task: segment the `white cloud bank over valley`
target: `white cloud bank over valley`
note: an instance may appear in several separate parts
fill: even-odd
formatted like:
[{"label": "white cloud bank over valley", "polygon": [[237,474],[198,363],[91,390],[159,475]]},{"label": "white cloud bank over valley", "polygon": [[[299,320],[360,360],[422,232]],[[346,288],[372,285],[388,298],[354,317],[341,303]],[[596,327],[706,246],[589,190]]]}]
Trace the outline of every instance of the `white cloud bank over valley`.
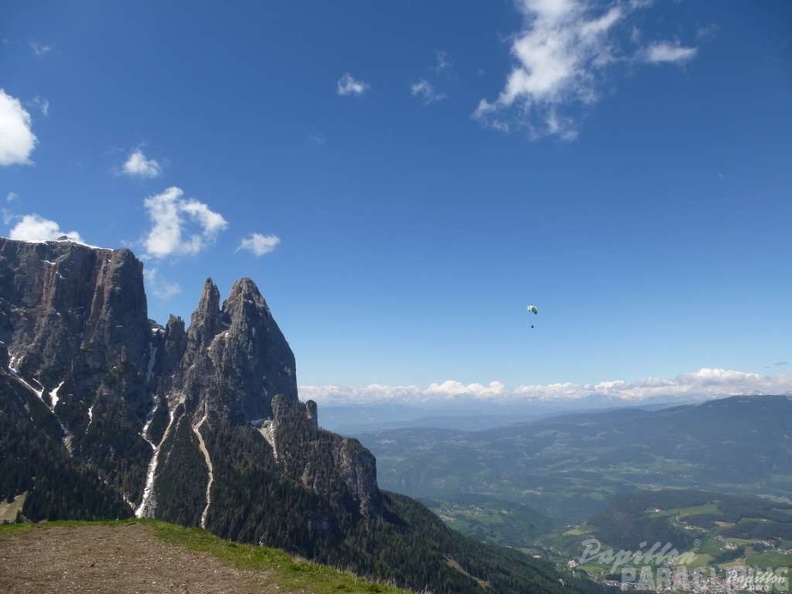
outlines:
[{"label": "white cloud bank over valley", "polygon": [[323,404],[382,403],[410,403],[421,404],[472,400],[511,403],[542,401],[582,400],[591,397],[600,397],[635,402],[658,398],[688,400],[698,400],[740,395],[770,394],[792,395],[792,374],[780,375],[767,375],[722,369],[703,368],[695,372],[687,373],[671,378],[651,378],[633,381],[615,380],[587,384],[563,383],[524,385],[509,387],[497,380],[485,385],[477,383],[467,384],[452,380],[421,387],[413,385],[395,386],[372,384],[364,387],[324,386],[299,386],[301,400],[311,399]]}]

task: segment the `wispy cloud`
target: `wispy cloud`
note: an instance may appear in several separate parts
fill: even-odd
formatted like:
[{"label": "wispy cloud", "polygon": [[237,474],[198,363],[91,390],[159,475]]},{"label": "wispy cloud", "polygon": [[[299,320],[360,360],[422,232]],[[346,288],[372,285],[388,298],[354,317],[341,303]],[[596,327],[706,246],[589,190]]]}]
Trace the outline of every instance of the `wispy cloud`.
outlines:
[{"label": "wispy cloud", "polygon": [[267,254],[273,251],[281,241],[280,238],[274,235],[265,235],[257,233],[253,233],[242,239],[242,240],[236,251],[245,250],[250,252],[259,257]]},{"label": "wispy cloud", "polygon": [[697,48],[693,47],[683,47],[677,42],[667,42],[666,41],[653,43],[643,50],[642,55],[643,60],[649,63],[683,63],[692,59],[697,54]]},{"label": "wispy cloud", "polygon": [[18,198],[18,194],[14,193],[16,192],[10,191],[6,196],[6,202],[10,202],[9,203],[14,201]]},{"label": "wispy cloud", "polygon": [[7,94],[4,90],[0,89],[0,166],[19,164],[31,164],[30,156],[37,143],[37,139],[32,130],[30,114],[26,111],[19,100]]},{"label": "wispy cloud", "polygon": [[127,175],[132,176],[151,179],[161,175],[162,169],[159,163],[154,159],[148,159],[139,147],[131,152],[122,167],[122,172]]},{"label": "wispy cloud", "polygon": [[[474,118],[483,124],[501,131],[526,130],[533,139],[552,136],[565,140],[574,140],[578,134],[578,121],[581,109],[596,104],[601,95],[608,68],[627,60],[620,51],[617,32],[633,11],[646,8],[652,3],[638,0],[615,3],[598,3],[585,0],[519,0],[518,4],[523,20],[523,27],[511,42],[511,52],[514,62],[503,89],[494,100],[482,99],[473,114]],[[640,61],[653,63],[690,60],[695,54],[696,49],[665,43],[659,43],[637,50],[636,56]],[[641,42],[641,31],[635,26],[627,35],[635,45]]]},{"label": "wispy cloud", "polygon": [[576,132],[573,120],[560,114],[560,110],[570,103],[592,104],[597,100],[598,75],[613,59],[610,37],[614,28],[625,16],[626,7],[619,5],[597,11],[579,0],[521,0],[520,7],[525,23],[523,30],[514,38],[510,52],[517,62],[508,77],[505,87],[494,102],[482,98],[473,116],[483,123],[503,125],[507,119],[516,120],[517,126],[526,128],[536,137],[555,135],[571,140]]},{"label": "wispy cloud", "polygon": [[439,74],[446,73],[452,70],[454,65],[453,61],[445,50],[435,50],[435,58],[436,62],[434,67],[434,71]]},{"label": "wispy cloud", "polygon": [[374,384],[363,387],[327,386],[300,386],[300,396],[325,403],[381,403],[385,402],[418,403],[475,400],[503,402],[513,402],[543,400],[580,400],[590,397],[605,397],[616,400],[641,401],[655,398],[706,399],[738,395],[773,394],[792,394],[792,375],[766,375],[721,369],[703,368],[697,371],[666,379],[654,377],[635,381],[614,380],[588,384],[564,383],[525,385],[510,387],[496,380],[484,385],[479,383],[465,384],[452,379],[422,387],[413,385],[393,386]]},{"label": "wispy cloud", "polygon": [[323,146],[327,141],[326,137],[320,133],[309,133],[306,137],[308,142],[316,146]]},{"label": "wispy cloud", "polygon": [[44,117],[48,117],[49,113],[50,102],[46,99],[41,97],[36,96],[31,102],[40,112]]},{"label": "wispy cloud", "polygon": [[144,278],[149,289],[155,296],[162,300],[167,300],[178,294],[182,291],[181,287],[177,284],[169,281],[162,276],[157,268],[153,268],[144,272]]},{"label": "wispy cloud", "polygon": [[367,91],[370,85],[361,80],[355,79],[350,73],[346,73],[337,81],[337,92],[340,96],[361,95]]},{"label": "wispy cloud", "polygon": [[54,221],[46,219],[37,214],[29,214],[21,217],[14,227],[10,231],[9,236],[11,239],[27,241],[45,241],[58,239],[60,237],[65,236],[76,241],[82,241],[80,234],[75,231],[71,231],[65,232],[61,230],[59,224]]},{"label": "wispy cloud", "polygon": [[704,39],[708,39],[718,34],[719,28],[718,24],[712,23],[713,24],[706,25],[699,28],[696,33],[696,38],[700,40]]},{"label": "wispy cloud", "polygon": [[50,53],[55,47],[51,44],[47,44],[37,40],[31,40],[29,43],[32,52],[37,56],[44,56]]},{"label": "wispy cloud", "polygon": [[438,102],[447,98],[445,94],[438,92],[431,83],[424,79],[421,79],[413,83],[410,86],[412,96],[420,98],[426,105],[433,103]]},{"label": "wispy cloud", "polygon": [[147,255],[153,258],[162,258],[173,256],[197,254],[214,241],[219,233],[227,228],[228,224],[223,216],[213,211],[205,204],[193,199],[183,199],[184,191],[177,187],[171,187],[160,193],[143,200],[153,227],[143,241]]}]

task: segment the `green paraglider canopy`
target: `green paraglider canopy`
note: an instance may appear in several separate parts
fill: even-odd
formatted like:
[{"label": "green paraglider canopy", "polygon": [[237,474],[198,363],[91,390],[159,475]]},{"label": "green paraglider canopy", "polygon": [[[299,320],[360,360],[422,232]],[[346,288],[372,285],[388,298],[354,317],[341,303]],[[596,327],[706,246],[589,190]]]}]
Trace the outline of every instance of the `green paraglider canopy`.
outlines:
[{"label": "green paraglider canopy", "polygon": [[[538,308],[534,305],[528,305],[526,309],[528,313],[531,313],[535,315],[538,315]],[[531,324],[530,328],[534,328],[534,324]]]}]

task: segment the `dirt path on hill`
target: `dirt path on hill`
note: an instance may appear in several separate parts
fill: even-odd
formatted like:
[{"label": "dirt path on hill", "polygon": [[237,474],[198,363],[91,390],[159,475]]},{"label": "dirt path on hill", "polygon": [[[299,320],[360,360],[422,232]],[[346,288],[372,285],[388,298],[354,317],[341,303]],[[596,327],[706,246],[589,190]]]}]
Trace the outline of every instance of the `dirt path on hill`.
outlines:
[{"label": "dirt path on hill", "polygon": [[0,590],[5,594],[46,594],[99,593],[122,594],[261,594],[283,591],[267,579],[267,573],[243,571],[224,564],[210,554],[192,551],[160,541],[151,528],[137,524],[119,526],[52,527],[40,526],[35,529],[0,536]]}]

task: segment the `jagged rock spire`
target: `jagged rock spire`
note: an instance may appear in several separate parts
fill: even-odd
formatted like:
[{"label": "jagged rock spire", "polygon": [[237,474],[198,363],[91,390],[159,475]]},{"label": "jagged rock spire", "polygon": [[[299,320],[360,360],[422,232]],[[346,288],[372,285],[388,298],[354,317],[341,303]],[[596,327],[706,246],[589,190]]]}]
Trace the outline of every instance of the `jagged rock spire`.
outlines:
[{"label": "jagged rock spire", "polygon": [[203,345],[211,341],[217,331],[218,321],[220,310],[220,295],[219,290],[211,278],[207,278],[203,287],[198,307],[192,315],[188,335],[188,339],[192,342]]}]

